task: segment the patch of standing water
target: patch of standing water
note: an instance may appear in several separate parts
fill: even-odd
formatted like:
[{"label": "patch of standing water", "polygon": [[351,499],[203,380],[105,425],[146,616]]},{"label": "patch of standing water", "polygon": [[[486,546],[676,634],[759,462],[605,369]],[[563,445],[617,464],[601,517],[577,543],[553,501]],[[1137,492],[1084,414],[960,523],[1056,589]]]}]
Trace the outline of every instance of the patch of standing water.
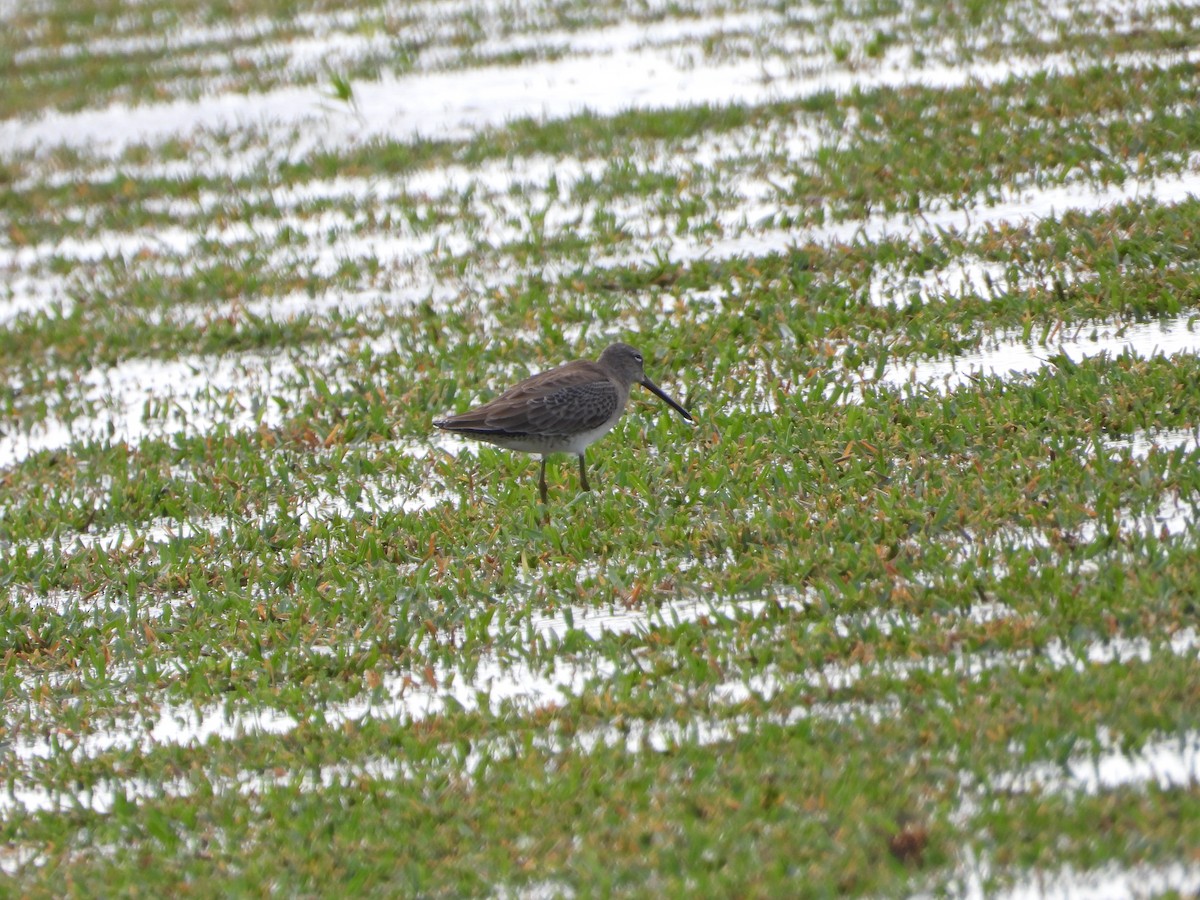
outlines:
[{"label": "patch of standing water", "polygon": [[907,274],[892,267],[884,267],[873,273],[867,293],[870,303],[875,306],[918,304],[922,305],[932,302],[974,296],[990,299],[1011,290],[1046,286],[1049,279],[1025,276],[1017,277],[1008,264],[965,258],[955,260],[944,267],[931,269],[919,274]]},{"label": "patch of standing water", "polygon": [[1074,755],[1063,763],[1042,762],[1010,773],[1002,773],[990,779],[992,790],[1001,792],[1080,793],[1092,795],[1128,786],[1154,785],[1160,790],[1189,789],[1200,784],[1200,732],[1190,731],[1178,735],[1150,741],[1135,751],[1126,751],[1106,732],[1100,735],[1101,748],[1093,754]]},{"label": "patch of standing water", "polygon": [[743,715],[721,719],[708,719],[695,715],[685,722],[661,720],[631,720],[618,725],[574,733],[568,738],[547,737],[538,742],[549,748],[559,750],[569,747],[589,753],[601,748],[621,747],[630,753],[645,751],[665,752],[684,745],[704,746],[727,741],[765,726],[790,727],[805,719],[826,719],[843,722],[859,719],[877,723],[901,714],[901,703],[895,699],[882,703],[852,701],[841,703],[817,703],[780,712],[771,711],[755,716]]},{"label": "patch of standing water", "polygon": [[1153,453],[1170,453],[1178,449],[1190,452],[1200,448],[1200,429],[1168,429],[1160,431],[1139,431],[1127,438],[1111,439],[1103,442],[1103,447],[1112,454],[1117,455],[1127,452],[1134,459],[1144,458]]},{"label": "patch of standing water", "polygon": [[[1120,555],[1134,563],[1134,553],[1125,548],[1123,537],[1186,538],[1196,534],[1196,523],[1200,516],[1200,500],[1168,495],[1160,499],[1144,512],[1120,511],[1114,529],[1096,518],[1085,520],[1070,528],[1001,527],[984,536],[961,531],[951,546],[951,560],[954,565],[980,566],[986,557],[986,568],[997,578],[1004,578],[1015,567],[1022,573],[1044,564],[1062,571],[1095,572],[1100,564],[1096,557],[1062,557],[1064,543],[1076,546],[1092,544],[1103,537],[1114,539],[1105,552]],[[1034,553],[1023,551],[1049,551],[1047,561],[1043,564]],[[938,583],[918,576],[916,580],[927,587],[936,587]]]},{"label": "patch of standing water", "polygon": [[[1122,183],[1097,186],[1078,181],[1046,188],[1005,188],[996,196],[985,196],[953,202],[936,200],[919,214],[900,213],[876,215],[808,228],[749,228],[745,225],[789,210],[783,207],[752,202],[720,211],[718,237],[677,234],[664,241],[658,239],[635,251],[622,251],[596,261],[596,265],[625,265],[656,262],[664,257],[673,262],[725,259],[790,252],[804,244],[828,245],[878,242],[891,239],[918,242],[952,233],[967,241],[981,237],[991,228],[1033,226],[1038,222],[1070,213],[1085,214],[1135,202],[1153,201],[1165,205],[1186,201],[1200,194],[1200,155],[1185,160],[1184,171],[1167,173],[1148,178],[1131,178]],[[954,275],[954,262],[943,271],[961,284],[985,281],[990,272],[985,264],[964,266],[961,275]],[[877,305],[907,301],[907,296],[885,296],[883,287],[871,287],[870,300]],[[923,276],[918,287],[929,285],[940,276],[932,271]]]},{"label": "patch of standing water", "polygon": [[371,514],[396,510],[410,513],[430,509],[452,500],[445,490],[435,489],[399,477],[383,479],[375,483],[358,482],[359,493],[354,503],[348,499],[344,490],[336,492],[324,491],[306,500],[289,515],[295,515],[302,528],[314,521],[327,521],[334,517],[352,518],[361,514]]},{"label": "patch of standing water", "polygon": [[[0,545],[0,559],[4,558],[14,546],[21,546],[30,551],[52,552],[58,554],[78,552],[94,548],[108,554],[124,550],[139,542],[143,545],[153,545],[215,533],[227,524],[227,520],[219,517],[204,517],[192,520],[160,518],[144,523],[127,523],[99,532],[68,532],[58,536],[7,547]],[[78,607],[78,593],[63,590],[57,600],[46,597],[32,601],[30,605],[44,605],[61,612]]]},{"label": "patch of standing water", "polygon": [[0,290],[0,329],[19,317],[60,310],[63,317],[69,316],[74,307],[74,301],[68,296],[66,279],[57,275],[41,275],[37,276],[21,273],[8,277]]},{"label": "patch of standing water", "polygon": [[936,893],[913,895],[918,900],[930,900],[934,897],[949,896],[959,897],[963,900],[1111,900],[1117,898],[1172,896],[1193,896],[1200,892],[1200,865],[1169,864],[1160,866],[1142,865],[1128,867],[1112,863],[1092,869],[1078,870],[1069,866],[1053,871],[1020,872],[1012,880],[1012,886],[1005,888],[990,887],[987,882],[1004,874],[987,860],[978,858],[969,848],[964,850],[965,859],[958,867],[951,881]]},{"label": "patch of standing water", "polygon": [[[871,663],[831,663],[818,669],[799,673],[784,673],[774,668],[757,673],[741,681],[731,681],[715,689],[725,702],[734,703],[752,699],[769,702],[785,687],[793,683],[804,683],[814,690],[837,691],[848,689],[869,676],[906,681],[916,672],[940,673],[950,670],[972,679],[994,669],[1032,665],[1044,660],[1052,669],[1083,671],[1090,665],[1127,664],[1134,661],[1145,662],[1153,656],[1156,646],[1147,639],[1115,637],[1106,640],[1089,642],[1081,646],[1070,646],[1057,639],[1049,643],[1042,654],[1027,650],[997,652],[959,653],[953,656],[879,660]],[[1184,629],[1160,647],[1173,655],[1182,656],[1193,653],[1200,644],[1200,636],[1195,629]]]},{"label": "patch of standing water", "polygon": [[42,865],[46,858],[44,851],[39,847],[23,846],[10,843],[0,849],[0,871],[7,875],[11,876],[27,866],[34,865]]},{"label": "patch of standing water", "polygon": [[90,369],[80,380],[80,403],[91,412],[69,420],[51,419],[36,424],[28,431],[12,431],[0,436],[0,469],[7,468],[40,451],[60,449],[76,442],[107,441],[134,445],[145,439],[179,433],[205,433],[220,423],[235,429],[263,424],[276,425],[283,419],[277,405],[269,402],[288,375],[294,374],[294,366],[280,365],[279,359],[258,354],[224,357],[193,357],[171,361],[132,359],[110,368]]},{"label": "patch of standing water", "polygon": [[102,780],[89,787],[64,791],[34,786],[10,784],[5,792],[0,789],[0,817],[18,808],[27,813],[50,812],[66,812],[84,810],[104,814],[111,812],[119,795],[125,801],[134,803],[164,796],[185,796],[191,792],[188,783],[181,779],[165,784],[138,778]]},{"label": "patch of standing water", "polygon": [[[198,132],[265,128],[270,139],[306,134],[293,153],[328,145],[351,146],[382,138],[409,140],[416,138],[461,139],[520,118],[555,119],[586,111],[605,116],[633,109],[774,102],[826,92],[921,84],[944,87],[997,82],[1041,71],[1073,71],[1080,63],[1070,55],[914,66],[912,47],[894,46],[880,60],[862,59],[854,69],[836,62],[826,42],[816,42],[814,55],[804,62],[792,54],[696,64],[693,55],[673,46],[642,46],[639,28],[600,28],[598,40],[579,32],[571,40],[588,43],[586,55],[571,55],[514,66],[489,66],[355,82],[352,103],[342,114],[331,110],[325,86],[284,87],[258,94],[218,93],[192,100],[134,106],[123,104],[72,113],[46,113],[37,120],[0,122],[0,153],[66,145],[86,147],[96,153],[120,154],[128,145],[191,138]],[[1116,68],[1158,66],[1191,58],[1186,54],[1126,54],[1109,61]],[[686,26],[693,38],[725,27],[724,15],[693,20]],[[803,52],[809,43],[803,35],[797,49]],[[768,25],[775,14],[761,13]]]},{"label": "patch of standing water", "polygon": [[1109,900],[1114,897],[1195,896],[1200,893],[1200,865],[1135,866],[1128,869],[1114,863],[1094,869],[1078,871],[1070,867],[1047,873],[1038,873],[1019,879],[1014,887],[994,893],[995,900]]},{"label": "patch of standing water", "polygon": [[1114,321],[1073,326],[1069,333],[1057,332],[1036,344],[1024,341],[1021,332],[1014,330],[999,332],[988,340],[991,349],[927,361],[897,363],[887,366],[878,382],[895,387],[910,385],[946,392],[970,384],[985,376],[1006,377],[1034,372],[1054,363],[1054,357],[1064,356],[1073,363],[1102,354],[1114,356],[1126,353],[1145,360],[1157,354],[1168,355],[1200,352],[1200,330],[1195,313],[1189,312],[1175,317],[1153,322],[1129,325]]},{"label": "patch of standing water", "polygon": [[[301,391],[299,374],[303,370],[320,370],[339,349],[337,345],[325,345],[317,355],[301,363],[298,357],[253,352],[222,357],[196,356],[173,360],[130,359],[111,367],[90,369],[79,381],[77,402],[88,412],[68,420],[52,418],[34,425],[28,430],[0,434],[0,470],[10,467],[39,451],[61,449],[77,442],[101,441],[134,445],[149,439],[161,439],[175,434],[196,435],[210,433],[219,426],[235,431],[261,427],[277,427],[284,421],[284,407],[277,400],[293,400]],[[393,338],[386,336],[362,343],[382,352],[393,345]]]},{"label": "patch of standing water", "polygon": [[[586,690],[590,682],[610,680],[617,673],[616,663],[606,659],[581,657],[558,662],[549,673],[525,663],[486,658],[469,670],[456,665],[436,665],[422,672],[389,674],[366,698],[324,707],[318,714],[326,727],[336,727],[368,717],[412,722],[445,712],[485,709],[496,715],[554,707]],[[93,732],[67,744],[15,737],[10,746],[16,759],[44,759],[64,752],[80,760],[111,750],[150,750],[157,746],[194,746],[210,740],[234,740],[248,735],[288,733],[300,724],[296,717],[267,708],[238,710],[222,703],[200,708],[164,704],[155,716],[138,713],[119,727]],[[785,673],[775,668],[718,685],[706,695],[719,703],[771,702],[786,686],[799,681],[816,690],[841,690],[868,676],[881,675],[903,679],[917,669],[943,671],[949,664],[971,678],[998,666],[1026,664],[1035,657],[1029,653],[999,653],[952,659],[881,661],[875,664],[831,664],[817,671]],[[750,719],[695,721],[694,727],[644,722],[621,734],[609,727],[584,736],[577,746],[586,749],[623,743],[628,749],[664,749],[682,742],[718,742],[754,726]],[[1060,645],[1049,647],[1043,657],[1056,669],[1147,660],[1154,649],[1148,641],[1117,639],[1090,644],[1077,652]],[[571,627],[592,635],[641,633],[651,611],[623,615],[579,609],[584,625],[567,625],[567,615],[539,617],[529,624],[535,634],[564,637]],[[882,704],[815,703],[768,715],[764,721],[785,726],[808,716],[844,718],[889,716],[895,713],[890,700]],[[17,808],[37,809],[60,808],[77,800],[14,780],[6,797],[0,797],[0,813]],[[719,607],[687,601],[655,612],[663,622],[694,621],[704,605],[712,615],[722,615]],[[1165,649],[1177,655],[1193,652],[1200,640],[1194,629],[1175,634]],[[124,782],[100,787],[83,801],[102,809],[112,802],[112,792]],[[990,606],[963,614],[972,621],[992,619],[1005,613]],[[126,796],[156,796],[162,789],[134,784]],[[868,626],[869,617],[855,616],[846,633]],[[735,603],[734,616],[755,614],[754,608]],[[902,620],[890,627],[907,627]]]},{"label": "patch of standing water", "polygon": [[[485,164],[474,171],[459,166],[414,176],[414,190],[448,191],[486,184],[489,190],[471,197],[475,229],[458,229],[442,224],[435,233],[365,233],[348,217],[328,211],[317,217],[294,215],[254,223],[253,232],[265,240],[285,229],[303,236],[316,255],[308,264],[327,276],[349,260],[370,259],[403,282],[376,285],[356,293],[311,297],[304,294],[241,302],[232,306],[184,305],[168,312],[181,321],[203,321],[243,311],[274,319],[326,312],[390,307],[427,299],[439,306],[469,289],[446,285],[430,266],[430,252],[462,254],[481,248],[490,255],[522,233],[518,224],[532,213],[523,207],[504,211],[512,201],[507,188],[524,184],[523,197],[551,178],[562,178],[562,190],[594,168],[595,162],[571,161],[561,173],[551,161],[539,158]],[[1030,224],[1046,214],[1104,209],[1139,198],[1171,203],[1200,192],[1200,174],[1170,174],[1098,189],[1076,184],[1037,191],[1017,191],[995,203],[984,197],[966,209],[865,219],[812,229],[771,230],[748,224],[747,208],[761,201],[744,201],[716,214],[733,236],[714,239],[688,232],[675,235],[664,252],[653,228],[647,236],[635,237],[646,229],[632,225],[659,214],[637,201],[617,217],[635,249],[592,261],[599,267],[649,259],[718,259],[733,255],[784,252],[802,242],[824,243],[902,235],[915,241],[944,229],[976,233],[993,226]],[[996,290],[1038,286],[1051,276],[1014,275],[998,263],[966,259],[912,277],[888,268],[875,273],[867,290],[872,303],[887,304],[976,293],[990,297]],[[149,233],[104,232],[90,237],[0,251],[0,258],[19,273],[52,257],[88,261],[115,256],[152,268],[156,263],[139,260],[141,251],[166,252],[169,266],[187,270],[197,264],[189,250],[198,238],[183,228]],[[54,278],[24,276],[14,283],[12,307],[0,306],[0,319],[52,309],[66,294]],[[311,194],[381,200],[395,191],[364,179],[337,179],[293,189],[280,189],[276,204],[302,203]],[[588,231],[568,199],[545,209],[548,238],[559,228],[580,234]],[[477,272],[485,293],[512,282],[519,272],[504,264],[502,255]],[[246,240],[250,234],[244,223],[205,234],[205,240],[221,244]],[[456,206],[461,201],[440,195],[436,202]],[[729,191],[742,195],[737,174]]]},{"label": "patch of standing water", "polygon": [[1195,527],[1197,520],[1197,503],[1194,499],[1190,501],[1178,496],[1169,496],[1162,499],[1154,510],[1140,516],[1127,516],[1122,519],[1122,528],[1131,532],[1162,537],[1169,536],[1196,535]]},{"label": "patch of standing water", "polygon": [[[203,711],[190,707],[165,704],[156,717],[137,714],[121,728],[97,731],[74,740],[58,735],[54,744],[42,738],[26,739],[16,735],[9,745],[14,757],[23,761],[54,758],[64,752],[76,760],[89,759],[106,752],[136,750],[147,752],[157,746],[184,746],[201,744],[212,738],[233,739],[247,735],[284,733],[296,727],[296,720],[268,709],[243,712],[231,717],[221,705]],[[56,812],[85,809],[100,813],[110,812],[118,795],[131,802],[168,795],[181,796],[191,792],[188,783],[183,780],[162,784],[153,783],[140,779],[108,779],[82,790],[63,791],[13,780],[0,793],[0,818],[20,809],[28,813],[45,811]]]},{"label": "patch of standing water", "polygon": [[[1192,730],[1151,740],[1136,750],[1125,751],[1109,732],[1101,730],[1098,750],[1091,754],[1075,754],[1062,763],[1045,762],[993,776],[975,791],[979,796],[966,801],[968,818],[978,812],[991,793],[1081,794],[1094,795],[1122,789],[1140,789],[1151,785],[1158,791],[1192,791],[1200,782],[1200,732]],[[1066,900],[1166,894],[1173,892],[1190,895],[1200,889],[1200,867],[1175,864],[1163,867],[1139,866],[1129,869],[1113,863],[1094,870],[1077,871],[1069,867],[1053,872],[1022,873],[1014,879],[1014,886],[1003,891],[985,890],[985,883],[1001,875],[986,858],[980,859],[968,848],[952,882],[947,887],[952,894],[973,898],[996,897],[1013,898],[1062,898]]]},{"label": "patch of standing water", "polygon": [[523,620],[517,620],[514,625],[527,636],[561,640],[574,630],[596,641],[607,635],[646,634],[657,628],[667,628],[703,620],[733,620],[757,617],[769,603],[775,603],[789,608],[802,609],[805,603],[789,594],[774,600],[744,598],[730,599],[712,598],[681,598],[649,607],[643,605],[628,608],[568,606],[551,613],[536,613]]},{"label": "patch of standing water", "polygon": [[297,727],[296,719],[269,709],[242,711],[230,716],[223,703],[205,709],[171,704],[163,704],[156,715],[137,713],[117,729],[102,729],[74,739],[58,736],[54,744],[42,738],[16,739],[12,742],[12,753],[21,760],[48,759],[65,752],[76,760],[91,759],[105,752],[139,750],[144,753],[161,746],[188,746],[202,744],[214,737],[226,740],[234,740],[248,735],[285,733]]}]

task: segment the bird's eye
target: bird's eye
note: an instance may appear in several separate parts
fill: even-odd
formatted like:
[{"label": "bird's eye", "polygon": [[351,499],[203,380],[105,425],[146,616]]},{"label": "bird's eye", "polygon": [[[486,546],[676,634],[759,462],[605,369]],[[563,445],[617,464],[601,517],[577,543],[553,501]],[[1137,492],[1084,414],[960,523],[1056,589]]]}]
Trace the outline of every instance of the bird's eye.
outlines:
[{"label": "bird's eye", "polygon": [[643,357],[639,352],[638,354],[634,354],[634,358],[637,362],[641,363],[645,360],[643,360]]}]

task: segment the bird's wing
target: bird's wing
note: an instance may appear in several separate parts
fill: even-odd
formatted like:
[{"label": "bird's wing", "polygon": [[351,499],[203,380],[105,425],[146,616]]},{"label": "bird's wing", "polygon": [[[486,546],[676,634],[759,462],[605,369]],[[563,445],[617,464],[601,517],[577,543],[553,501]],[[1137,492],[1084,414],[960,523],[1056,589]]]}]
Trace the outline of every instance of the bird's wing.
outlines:
[{"label": "bird's wing", "polygon": [[617,388],[598,366],[589,363],[564,366],[539,375],[520,383],[490,402],[457,416],[450,417],[437,424],[445,429],[478,433],[522,435],[532,433],[547,435],[568,435],[597,428],[607,422],[618,409],[620,398]]},{"label": "bird's wing", "polygon": [[589,431],[598,428],[607,422],[618,409],[619,399],[617,388],[607,380],[599,381],[564,387],[541,396],[529,398],[526,402],[526,415],[532,431],[541,434],[559,434],[566,435]]}]

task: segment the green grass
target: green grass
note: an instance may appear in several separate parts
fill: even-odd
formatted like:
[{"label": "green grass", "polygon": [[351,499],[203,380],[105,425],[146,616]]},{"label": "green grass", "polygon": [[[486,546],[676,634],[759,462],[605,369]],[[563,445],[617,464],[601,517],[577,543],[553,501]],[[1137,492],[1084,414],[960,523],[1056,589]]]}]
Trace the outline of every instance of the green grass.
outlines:
[{"label": "green grass", "polygon": [[[112,158],[87,145],[0,151],[0,685],[1,863],[15,895],[403,895],[896,895],[988,891],[1068,873],[1184,872],[1177,892],[1195,891],[1198,781],[1088,782],[1091,763],[1195,751],[1200,703],[1197,623],[1200,382],[1196,240],[1194,66],[1175,55],[1195,41],[1187,10],[1048,20],[1035,4],[836,5],[756,31],[739,19],[668,42],[698,67],[752,60],[853,77],[849,89],[782,89],[769,101],[524,118],[464,136],[341,138],[377,78],[557,61],[577,54],[569,40],[624,21],[622,7],[557,4],[524,18],[511,10],[239,5],[88,4],[8,14],[0,54],[24,74],[0,103],[3,117],[305,86],[330,138],[255,125],[134,144]],[[588,453],[594,491],[581,494],[573,459],[551,462],[549,507],[537,504],[537,459],[439,437],[431,421],[618,337],[644,350],[649,374],[696,413],[691,427],[639,388],[621,425]],[[1028,375],[980,373],[955,387],[881,379],[888,371],[1016,343],[1046,360]],[[952,68],[1023,59],[1015,75],[952,87],[878,86],[872,75],[896,62]],[[1186,348],[1083,356],[1096,336],[1162,322]],[[324,30],[393,42],[288,68],[279,61]],[[685,4],[635,19],[642,27],[699,28],[712,14]],[[996,211],[1062,187],[1076,203],[1017,220]],[[268,61],[213,74],[213,55],[258,52]],[[1096,206],[1089,192],[1136,180],[1135,198]],[[63,47],[106,37],[130,49],[60,53]],[[173,51],[162,34],[211,36]],[[1162,446],[1135,453],[1123,441],[1151,436]],[[955,272],[988,276],[955,289]]]}]

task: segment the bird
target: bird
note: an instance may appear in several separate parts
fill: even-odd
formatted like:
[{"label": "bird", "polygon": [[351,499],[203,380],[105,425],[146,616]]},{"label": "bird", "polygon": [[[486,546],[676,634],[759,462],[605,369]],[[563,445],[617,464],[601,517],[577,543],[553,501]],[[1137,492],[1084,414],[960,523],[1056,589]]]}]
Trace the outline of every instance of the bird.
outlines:
[{"label": "bird", "polygon": [[459,415],[454,415],[432,422],[438,429],[513,450],[541,455],[539,488],[542,504],[547,504],[546,458],[554,454],[575,454],[578,458],[582,491],[590,491],[585,462],[586,449],[614,428],[624,412],[634,383],[643,385],[690,422],[695,421],[689,412],[644,374],[644,355],[626,343],[616,342],[605,348],[597,361],[575,360],[525,379],[492,400]]}]

